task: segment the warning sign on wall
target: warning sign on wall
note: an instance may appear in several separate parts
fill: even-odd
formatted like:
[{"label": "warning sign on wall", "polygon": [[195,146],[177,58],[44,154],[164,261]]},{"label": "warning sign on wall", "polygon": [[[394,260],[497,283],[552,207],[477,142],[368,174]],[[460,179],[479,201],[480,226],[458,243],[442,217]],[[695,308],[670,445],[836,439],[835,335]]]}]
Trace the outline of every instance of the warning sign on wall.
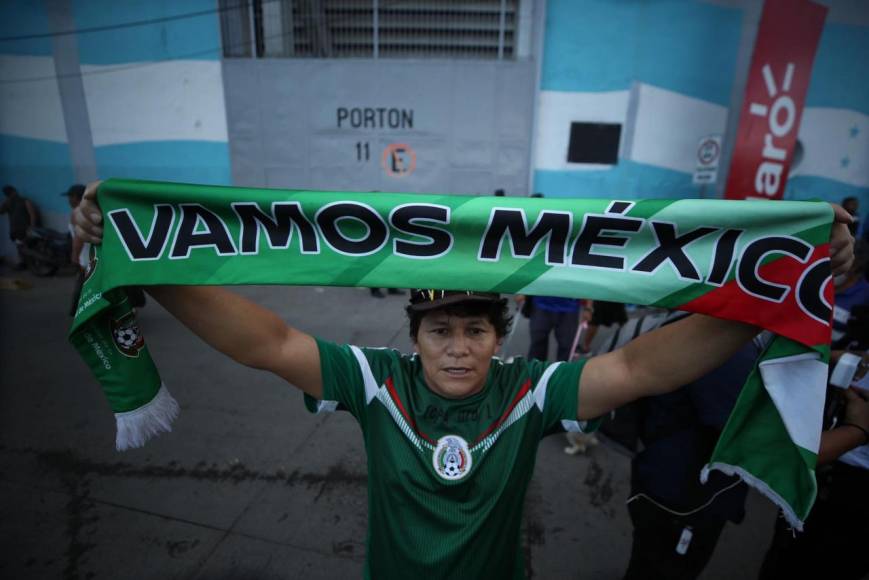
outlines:
[{"label": "warning sign on wall", "polygon": [[696,166],[692,181],[695,184],[703,185],[715,183],[716,179],[721,152],[722,137],[719,135],[709,135],[700,139],[698,143],[696,158]]}]

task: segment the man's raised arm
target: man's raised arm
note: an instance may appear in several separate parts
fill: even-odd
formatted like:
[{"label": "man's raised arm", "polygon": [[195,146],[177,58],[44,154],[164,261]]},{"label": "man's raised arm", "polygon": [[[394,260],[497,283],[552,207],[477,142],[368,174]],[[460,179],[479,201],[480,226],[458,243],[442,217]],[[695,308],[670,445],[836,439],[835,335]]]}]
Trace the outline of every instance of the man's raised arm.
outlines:
[{"label": "man's raised arm", "polygon": [[322,399],[322,380],[318,347],[313,337],[288,325],[273,312],[231,291],[215,286],[153,286],[145,289],[174,316],[209,345],[241,364],[274,373],[317,399]]},{"label": "man's raised arm", "polygon": [[758,333],[758,328],[747,324],[696,314],[642,335],[618,350],[592,358],[586,365],[580,379],[578,415],[581,420],[596,418],[616,408],[639,398],[671,392],[699,378],[722,364]]}]

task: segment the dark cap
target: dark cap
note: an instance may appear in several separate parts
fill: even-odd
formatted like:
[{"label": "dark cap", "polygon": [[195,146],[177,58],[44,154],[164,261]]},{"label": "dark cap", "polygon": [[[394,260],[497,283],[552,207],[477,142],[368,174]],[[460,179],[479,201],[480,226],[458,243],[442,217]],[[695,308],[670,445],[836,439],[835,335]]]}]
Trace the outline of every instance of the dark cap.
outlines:
[{"label": "dark cap", "polygon": [[65,192],[60,194],[61,196],[72,197],[83,197],[85,190],[85,186],[81,184],[74,184]]},{"label": "dark cap", "polygon": [[427,289],[420,289],[416,288],[411,290],[409,309],[413,311],[426,311],[461,302],[473,301],[482,302],[494,302],[500,300],[500,294],[488,292],[462,291]]}]

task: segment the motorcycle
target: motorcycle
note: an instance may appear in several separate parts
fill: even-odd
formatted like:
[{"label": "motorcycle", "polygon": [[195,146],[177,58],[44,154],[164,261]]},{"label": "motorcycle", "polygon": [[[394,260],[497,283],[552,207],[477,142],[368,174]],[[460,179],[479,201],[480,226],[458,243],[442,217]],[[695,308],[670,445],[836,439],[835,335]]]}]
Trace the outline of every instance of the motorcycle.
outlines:
[{"label": "motorcycle", "polygon": [[71,244],[71,238],[69,234],[60,232],[46,227],[30,227],[23,240],[19,242],[20,246],[20,253],[27,267],[34,275],[43,277],[54,275],[59,268],[70,264]]}]

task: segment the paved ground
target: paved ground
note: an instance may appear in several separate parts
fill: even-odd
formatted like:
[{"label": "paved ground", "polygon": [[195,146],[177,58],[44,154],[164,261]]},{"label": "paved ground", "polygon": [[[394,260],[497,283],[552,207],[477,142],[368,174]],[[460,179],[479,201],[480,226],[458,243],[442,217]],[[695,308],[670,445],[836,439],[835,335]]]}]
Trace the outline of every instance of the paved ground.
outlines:
[{"label": "paved ground", "polygon": [[[315,418],[304,411],[300,393],[268,375],[234,365],[199,342],[152,301],[141,311],[140,322],[165,380],[183,409],[174,431],[149,443],[145,448],[120,454],[113,449],[114,420],[94,380],[65,339],[72,277],[34,278],[26,274],[18,277],[33,285],[30,289],[0,290],[0,549],[0,577],[10,579],[195,579],[204,580],[359,577],[364,557],[366,521],[366,463],[358,427],[347,414]],[[624,504],[628,493],[629,460],[605,444],[583,456],[566,456],[560,435],[543,440],[525,511],[523,541],[530,578],[620,579],[630,550],[630,527]],[[401,297],[376,300],[360,289],[260,287],[242,289],[243,293],[272,308],[299,327],[324,337],[369,345],[409,347]],[[703,580],[754,577],[769,539],[775,512],[765,500],[751,496],[745,523],[727,528]],[[514,353],[525,350],[527,326],[521,325],[509,349]],[[0,265],[0,281],[17,275]]]}]

